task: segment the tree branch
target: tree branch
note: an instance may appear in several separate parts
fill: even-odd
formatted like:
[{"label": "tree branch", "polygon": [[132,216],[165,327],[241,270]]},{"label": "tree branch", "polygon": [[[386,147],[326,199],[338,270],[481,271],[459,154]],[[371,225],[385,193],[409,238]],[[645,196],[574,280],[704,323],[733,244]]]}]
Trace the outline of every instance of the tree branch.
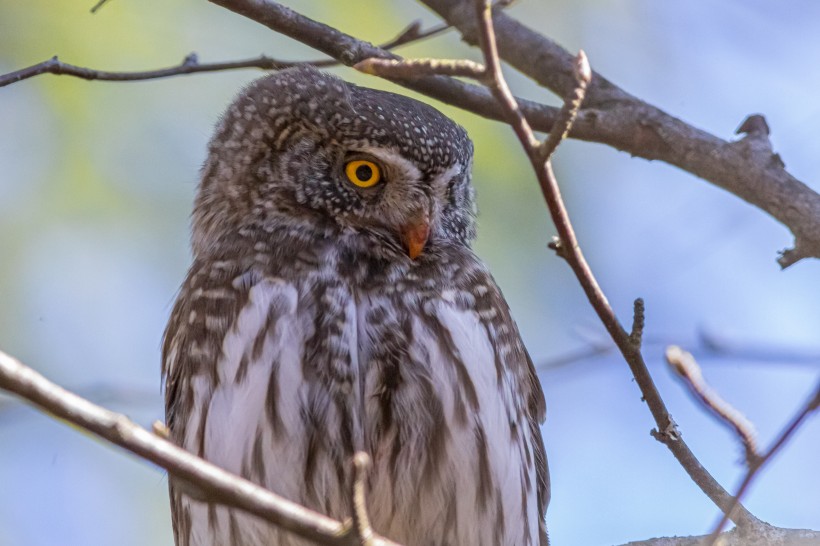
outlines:
[{"label": "tree branch", "polygon": [[[817,546],[820,542],[820,532],[811,530],[780,528],[761,522],[755,530],[754,535],[745,534],[738,528],[720,534],[720,546]],[[700,536],[670,537],[663,537],[631,542],[622,546],[704,546],[710,535]]]},{"label": "tree branch", "polygon": [[[541,161],[549,161],[561,142],[567,138],[587,95],[588,89],[592,76],[590,65],[584,52],[580,51],[575,59],[573,67],[573,77],[576,84],[566,97],[558,113],[557,119],[546,139],[540,146],[539,154]],[[644,305],[641,300],[640,306]]]},{"label": "tree branch", "polygon": [[352,65],[355,69],[367,74],[396,79],[415,79],[421,76],[441,75],[480,78],[485,72],[485,67],[478,63],[468,60],[428,59],[409,59],[405,60],[369,58]]},{"label": "tree branch", "polygon": [[[329,67],[339,65],[339,61],[332,59],[325,59],[309,61],[287,61],[275,59],[264,55],[244,60],[216,63],[200,63],[197,54],[192,52],[178,65],[160,69],[127,72],[119,71],[105,71],[83,67],[63,62],[56,56],[44,61],[17,71],[0,75],[0,87],[2,87],[44,74],[63,75],[72,76],[87,80],[114,81],[141,81],[197,73],[253,68],[265,70],[279,70],[295,66],[310,65],[317,67]],[[414,21],[394,38],[380,46],[383,50],[388,50],[437,35],[449,29],[449,24],[442,24],[422,31],[420,22]],[[94,7],[99,8],[105,0]]]},{"label": "tree branch", "polygon": [[[269,491],[195,456],[164,439],[136,425],[126,417],[97,406],[49,381],[37,372],[0,351],[0,388],[15,394],[50,414],[91,432],[100,438],[123,448],[167,470],[172,477],[189,483],[213,502],[246,511],[306,539],[324,545],[350,546],[361,544],[351,525],[341,523],[276,495]],[[368,544],[375,546],[400,546],[395,543],[374,534]]]},{"label": "tree branch", "polygon": [[255,58],[237,61],[218,63],[206,63],[200,64],[195,53],[191,53],[178,65],[161,69],[131,72],[115,72],[92,69],[63,62],[56,56],[42,62],[23,69],[0,76],[0,87],[12,84],[33,77],[44,74],[67,75],[89,80],[114,81],[135,81],[155,79],[204,72],[211,72],[247,68],[256,68],[270,70],[283,69],[300,63],[277,60],[263,55]]},{"label": "tree branch", "polygon": [[718,417],[721,423],[728,425],[734,432],[744,446],[746,461],[749,467],[756,465],[760,456],[757,451],[756,440],[756,432],[754,426],[743,414],[721,398],[717,392],[711,388],[704,378],[700,368],[692,355],[676,346],[669,346],[665,354],[666,360],[678,376],[682,378],[684,382],[696,399],[714,415]]},{"label": "tree branch", "polygon": [[357,542],[361,546],[374,546],[374,532],[371,526],[367,510],[365,490],[368,472],[371,463],[370,458],[365,452],[357,452],[354,457],[353,461],[354,471],[353,478],[351,482],[351,491],[350,495],[352,510],[352,523],[351,528]]},{"label": "tree branch", "polygon": [[[728,512],[724,512],[723,516],[705,543],[709,546],[715,546],[721,531],[728,521],[728,516],[735,507],[740,505],[740,501],[754,478],[760,470],[786,443],[807,418],[812,413],[820,408],[820,380],[816,386],[813,393],[801,409],[797,411],[793,418],[785,427],[769,449],[762,455],[749,462],[749,468],[734,497],[733,503]],[[747,531],[741,528],[740,533]],[[759,520],[755,525],[760,525]]]},{"label": "tree branch", "polygon": [[[747,131],[745,121],[739,131],[747,136],[733,142],[728,142],[696,128],[633,96],[594,72],[587,96],[587,102],[569,136],[602,143],[642,158],[667,162],[711,182],[763,210],[790,229],[795,239],[794,248],[782,252],[779,262],[784,268],[806,257],[820,257],[820,195],[788,173],[779,155],[773,153],[767,131]],[[498,40],[500,57],[545,87],[563,97],[573,89],[574,56],[551,40],[505,14],[495,11],[494,24]],[[479,44],[479,27],[472,14],[471,0],[421,0],[449,23],[458,28],[466,42],[472,45]]]},{"label": "tree branch", "polygon": [[[599,75],[593,74],[588,103],[573,125],[569,137],[606,144],[637,157],[667,162],[715,184],[765,211],[788,228],[794,236],[794,247],[783,251],[778,261],[785,268],[806,257],[820,257],[820,195],[787,172],[780,157],[773,152],[767,136],[743,130],[744,138],[730,142],[698,129],[630,95]],[[339,62],[351,66],[367,58],[398,58],[387,51],[303,16],[270,0],[210,0],[330,55]],[[501,57],[558,94],[572,87],[572,56],[557,44],[503,14],[496,14]],[[450,78],[436,76],[395,82],[408,88],[490,119],[503,120],[503,112],[485,89]],[[192,70],[182,65],[168,69],[139,73],[142,77],[122,77],[125,73],[108,73],[75,67],[73,71],[50,60],[0,78],[0,86],[43,73],[69,74],[84,78],[83,71],[113,76],[109,78],[93,77],[87,79],[134,80],[235,68],[268,68],[271,64],[263,57],[235,63],[213,63],[210,67]],[[469,0],[421,0],[460,29],[467,42],[476,43],[475,22],[464,15]],[[559,110],[531,101],[516,99],[533,130],[550,132],[557,118]]]},{"label": "tree branch", "polygon": [[98,0],[98,1],[95,5],[90,8],[90,13],[94,14],[105,5],[108,1],[109,0]]},{"label": "tree branch", "polygon": [[[558,232],[557,250],[570,266],[592,306],[627,362],[658,426],[657,438],[669,448],[696,484],[724,511],[728,511],[734,500],[728,493],[697,460],[681,437],[645,365],[640,349],[632,340],[641,338],[636,334],[630,335],[621,325],[584,257],[575,234],[548,157],[543,157],[541,145],[536,140],[509,90],[502,74],[494,34],[491,8],[481,0],[474,0],[478,17],[479,43],[485,57],[485,64],[492,73],[492,90],[498,101],[504,105],[508,121],[513,127],[528,156],[537,176],[550,214]],[[582,52],[576,58],[573,73],[577,83],[567,92],[565,103],[573,103],[576,109],[583,101],[590,73]],[[736,524],[743,527],[757,521],[744,507],[738,506],[730,515]],[[643,315],[643,301],[635,305],[634,332],[642,331]],[[573,116],[565,116],[570,122]]]},{"label": "tree branch", "polygon": [[[693,339],[685,344],[693,347],[698,354],[722,360],[743,360],[756,363],[771,363],[786,364],[817,369],[820,361],[820,348],[816,347],[799,348],[795,347],[768,345],[757,340],[745,339],[733,339],[712,331],[700,330]],[[538,372],[543,372],[611,354],[617,349],[609,336],[600,336],[596,333],[582,335],[584,346],[566,352],[541,361],[537,365]],[[642,336],[642,347],[648,346],[664,348],[680,342],[681,335],[662,334],[653,336]]]}]

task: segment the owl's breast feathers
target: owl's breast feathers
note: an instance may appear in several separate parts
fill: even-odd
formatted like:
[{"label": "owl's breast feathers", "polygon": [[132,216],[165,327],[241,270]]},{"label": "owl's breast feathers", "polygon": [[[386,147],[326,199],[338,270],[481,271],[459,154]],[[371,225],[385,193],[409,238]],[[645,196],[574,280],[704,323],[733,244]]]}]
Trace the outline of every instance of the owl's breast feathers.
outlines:
[{"label": "owl's breast feathers", "polygon": [[[174,308],[163,345],[167,417],[173,440],[187,449],[295,501],[338,519],[350,516],[347,493],[352,453],[363,449],[374,459],[368,498],[375,530],[407,545],[547,545],[543,517],[549,497],[549,480],[539,425],[545,414],[542,390],[508,308],[491,276],[467,247],[434,248],[418,260],[388,261],[353,246],[322,244],[302,249],[282,243],[258,242],[253,252],[226,251],[219,259],[196,259]],[[171,484],[175,531],[180,545],[227,544],[302,544],[253,518],[192,499]]]}]

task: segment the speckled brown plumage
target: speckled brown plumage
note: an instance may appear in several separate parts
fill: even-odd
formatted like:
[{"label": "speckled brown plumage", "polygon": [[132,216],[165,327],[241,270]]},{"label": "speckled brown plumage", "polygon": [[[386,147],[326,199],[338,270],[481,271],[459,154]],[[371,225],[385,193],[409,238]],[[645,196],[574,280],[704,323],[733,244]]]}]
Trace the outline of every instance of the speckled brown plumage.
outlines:
[{"label": "speckled brown plumage", "polygon": [[[187,449],[295,501],[338,519],[351,516],[347,496],[353,452],[364,450],[374,459],[367,492],[372,523],[377,531],[408,546],[547,545],[544,516],[549,497],[549,479],[539,425],[545,414],[542,390],[508,308],[491,275],[469,248],[475,234],[473,192],[470,182],[472,146],[463,129],[432,108],[402,96],[355,86],[307,68],[281,72],[254,82],[230,105],[211,142],[193,214],[193,263],[174,307],[163,345],[167,421],[173,440]],[[255,518],[204,502],[183,484],[170,484],[175,537],[178,545],[302,545],[301,541]],[[372,188],[359,188],[344,178],[344,165],[352,157],[365,157],[382,167],[385,179]],[[403,234],[422,218],[424,250],[412,260]]]}]

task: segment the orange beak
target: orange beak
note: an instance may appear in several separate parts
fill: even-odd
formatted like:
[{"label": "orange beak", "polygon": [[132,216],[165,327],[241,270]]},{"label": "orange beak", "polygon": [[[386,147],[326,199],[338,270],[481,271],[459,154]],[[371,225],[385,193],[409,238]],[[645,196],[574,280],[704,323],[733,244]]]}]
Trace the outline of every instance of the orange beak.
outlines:
[{"label": "orange beak", "polygon": [[407,250],[409,257],[414,260],[421,254],[425,246],[429,236],[429,217],[425,213],[420,219],[405,226],[402,230],[401,236]]}]

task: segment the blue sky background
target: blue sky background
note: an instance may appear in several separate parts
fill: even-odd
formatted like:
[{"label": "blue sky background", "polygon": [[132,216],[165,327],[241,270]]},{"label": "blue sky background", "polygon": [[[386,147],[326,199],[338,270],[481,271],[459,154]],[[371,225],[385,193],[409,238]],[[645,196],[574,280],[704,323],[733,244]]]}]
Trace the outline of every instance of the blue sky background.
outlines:
[{"label": "blue sky background", "polygon": [[[242,71],[137,83],[103,83],[45,76],[0,89],[0,346],[58,382],[147,426],[163,416],[159,382],[159,342],[178,286],[188,265],[188,217],[198,172],[214,122],[238,89],[259,73]],[[710,382],[754,422],[765,446],[812,389],[820,372],[820,262],[807,260],[782,273],[775,263],[776,251],[792,244],[788,230],[737,198],[668,165],[635,159],[600,145],[568,141],[557,154],[556,169],[585,252],[618,314],[628,323],[633,299],[641,295],[647,304],[646,357],[660,389],[692,450],[723,484],[733,489],[742,475],[741,450],[729,433],[698,408],[662,363],[664,346],[678,343],[697,355]],[[534,360],[540,364],[550,413],[544,431],[552,469],[553,497],[548,520],[554,544],[608,545],[657,536],[708,532],[719,514],[663,447],[648,436],[653,423],[624,362],[611,354],[551,369],[549,363],[607,339],[567,267],[544,248],[553,232],[532,174],[510,131],[498,124],[437,105],[468,128],[476,144],[476,182],[481,212],[477,250],[490,264],[511,305]],[[772,141],[793,174],[817,190],[820,164],[815,135],[819,120],[820,4],[811,0],[766,1],[534,0],[520,2],[509,12],[573,50],[585,48],[593,67],[628,91],[705,130],[728,139],[748,113],[764,112],[772,129]],[[160,470],[0,396],[0,546],[172,544],[165,477]],[[308,49],[202,0],[154,3],[113,0],[94,16],[87,14],[92,2],[0,1],[0,73],[20,68],[58,54],[67,62],[111,70],[139,70],[175,64],[193,50],[205,61],[251,57],[263,52],[280,58],[315,58]],[[757,516],[775,525],[820,529],[820,419],[813,419],[757,480],[746,503]],[[333,2],[312,0],[290,4],[308,15],[374,42],[386,41],[413,18],[435,23],[435,16],[410,0]],[[405,55],[479,57],[451,34],[401,50]],[[517,94],[555,104],[556,98],[508,69],[509,79]],[[718,338],[736,349],[728,357],[706,349],[702,337]],[[339,69],[343,77],[390,90],[390,84]]]}]

